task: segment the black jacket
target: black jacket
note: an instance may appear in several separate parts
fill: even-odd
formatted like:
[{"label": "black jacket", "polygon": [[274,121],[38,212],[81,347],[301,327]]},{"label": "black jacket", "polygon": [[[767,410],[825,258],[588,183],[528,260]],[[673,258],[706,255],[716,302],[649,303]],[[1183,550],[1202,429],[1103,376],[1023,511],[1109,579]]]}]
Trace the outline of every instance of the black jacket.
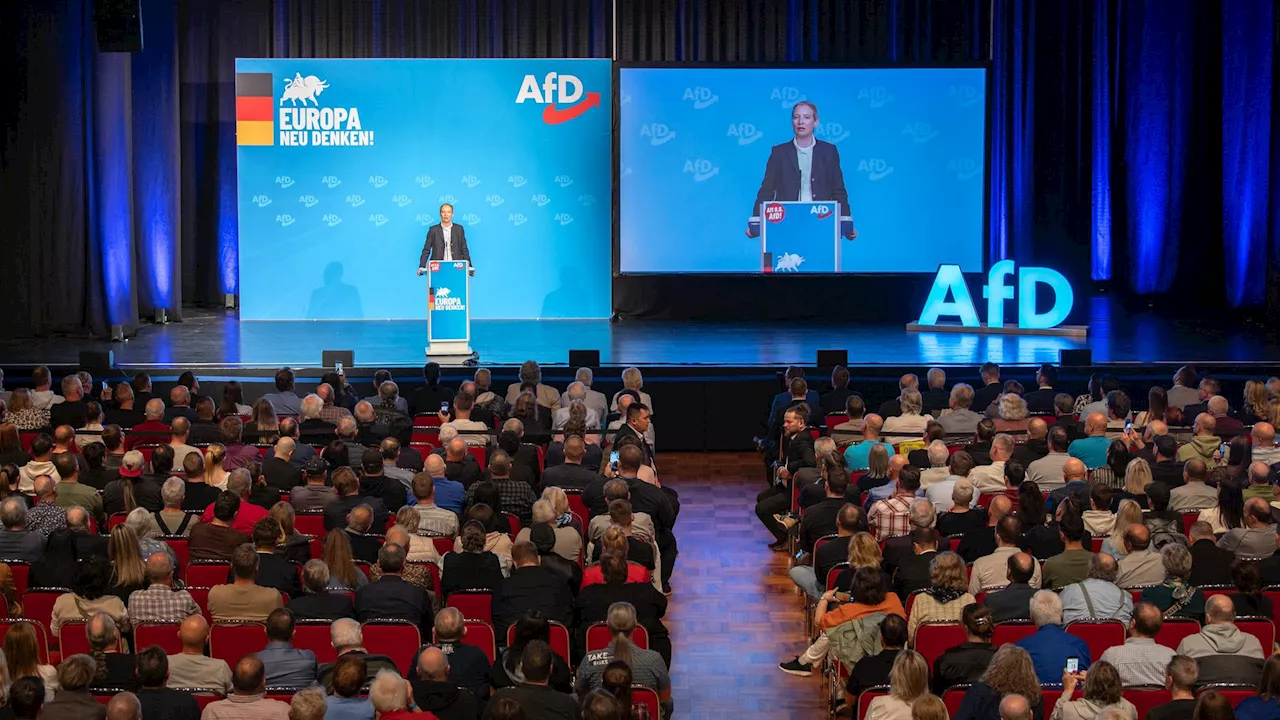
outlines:
[{"label": "black jacket", "polygon": [[326,445],[336,439],[336,425],[317,418],[309,418],[298,423],[298,439],[305,444],[318,445]]},{"label": "black jacket", "polygon": [[896,657],[903,651],[900,649],[883,649],[879,654],[862,657],[853,667],[846,685],[847,692],[856,697],[867,688],[878,685],[887,685],[889,681],[889,674]]},{"label": "black jacket", "polygon": [[965,642],[949,648],[935,661],[932,682],[933,692],[940,696],[949,687],[959,684],[978,682],[989,665],[996,649],[991,643],[981,643]]},{"label": "black jacket", "polygon": [[1029,607],[1030,599],[1038,590],[1025,583],[1018,583],[1009,585],[998,591],[988,593],[984,598],[984,603],[992,611],[993,621],[998,622],[1017,619],[1029,619]]},{"label": "black jacket", "polygon": [[936,550],[904,558],[899,564],[894,575],[894,582],[893,589],[900,599],[904,599],[914,592],[931,586],[930,564],[937,555]]},{"label": "black jacket", "polygon": [[820,396],[820,406],[824,414],[828,415],[835,414],[844,414],[847,410],[847,399],[855,393],[846,386],[845,387],[835,388],[828,392]]},{"label": "black jacket", "polygon": [[980,414],[985,414],[986,410],[996,399],[1002,393],[1003,387],[1002,381],[995,381],[997,382],[987,384],[980,388],[975,389],[974,394],[974,398],[971,404],[971,409]]},{"label": "black jacket", "polygon": [[568,560],[553,552],[540,557],[541,566],[551,571],[564,580],[572,595],[577,595],[582,583],[583,570],[576,562]]},{"label": "black jacket", "polygon": [[799,537],[799,546],[804,553],[811,553],[818,538],[836,533],[837,527],[837,517],[845,502],[843,497],[828,498],[807,509],[801,519]]},{"label": "black jacket", "polygon": [[[563,442],[552,442],[547,447],[545,457],[545,467],[543,483],[544,487],[549,484],[545,477],[547,472],[556,467],[566,464],[563,452]],[[580,465],[593,473],[599,472],[603,459],[603,452],[599,444],[588,444]]]},{"label": "black jacket", "polygon": [[[447,657],[450,665],[449,682],[468,689],[477,700],[486,700],[491,692],[490,679],[491,665],[484,651],[475,646],[463,643],[439,642],[435,644]],[[412,667],[417,667],[417,656]]]},{"label": "black jacket", "polygon": [[[270,587],[288,595],[291,599],[302,595],[297,565],[275,554],[258,551],[259,567],[255,577],[255,584],[265,587]],[[233,575],[229,570],[228,577],[228,584],[234,580]]]},{"label": "black jacket", "polygon": [[560,465],[547,467],[542,476],[542,487],[556,487],[574,489],[583,489],[589,484],[601,476],[596,472],[589,469],[581,464],[564,463]]},{"label": "black jacket", "polygon": [[442,576],[442,593],[447,594],[460,590],[479,590],[496,591],[503,579],[500,560],[496,554],[488,551],[478,553],[462,552],[449,552],[444,557],[444,570]]},{"label": "black jacket", "polygon": [[996,547],[995,533],[994,528],[988,526],[965,534],[957,548],[957,552],[965,562],[970,564],[979,558],[992,553]]},{"label": "black jacket", "polygon": [[492,600],[492,614],[497,638],[505,638],[508,627],[527,611],[537,609],[548,619],[567,624],[572,622],[573,598],[564,579],[550,570],[539,565],[512,569],[509,577],[503,580]]},{"label": "black jacket", "polygon": [[1186,484],[1184,476],[1184,462],[1176,460],[1158,461],[1151,464],[1153,481],[1162,482],[1171,490]]},{"label": "black jacket", "polygon": [[922,414],[934,415],[935,419],[943,409],[949,408],[950,404],[950,392],[941,388],[936,389],[930,389],[921,391],[922,397]]},{"label": "black jacket", "polygon": [[[630,535],[627,539],[627,560],[640,565],[652,571],[656,569],[654,554],[652,544]],[[599,562],[602,554],[603,543],[595,542],[592,549],[591,562]]]},{"label": "black jacket", "polygon": [[645,464],[652,464],[653,458],[653,450],[642,435],[638,433],[628,424],[625,421],[616,431],[613,444],[616,447],[619,441],[628,436],[636,438],[640,441],[640,446],[643,452],[643,460]]},{"label": "black jacket", "polygon": [[433,627],[434,614],[431,602],[424,589],[407,582],[395,575],[383,575],[380,579],[357,590],[355,602],[356,619],[362,622],[377,619],[399,619],[406,620],[418,626],[423,638],[430,637]]},{"label": "black jacket", "polygon": [[615,602],[628,602],[635,608],[637,620],[649,633],[651,648],[664,656],[669,662],[671,645],[668,631],[661,620],[665,615],[668,605],[667,598],[650,583],[624,583],[615,585],[605,584],[594,584],[583,588],[574,604],[575,652],[580,653],[584,650],[586,629],[594,623],[606,621],[609,607]]},{"label": "black jacket", "polygon": [[50,409],[50,427],[56,428],[62,425],[67,425],[73,428],[80,428],[85,425],[86,403],[81,399],[76,401],[67,401],[54,405]]},{"label": "black jacket", "polygon": [[267,485],[281,492],[289,492],[293,487],[303,484],[303,472],[289,461],[278,458],[273,453],[263,460],[261,471]]},{"label": "black jacket", "polygon": [[355,507],[366,504],[372,506],[374,517],[372,529],[385,528],[389,515],[386,508],[381,499],[377,498],[354,495],[333,500],[326,505],[323,512],[324,516],[324,525],[326,532],[339,528],[345,528],[347,524],[347,515]]},{"label": "black jacket", "polygon": [[522,685],[504,688],[494,694],[494,698],[507,697],[514,699],[524,711],[525,720],[579,720],[581,716],[577,702],[572,695],[555,690],[548,686]]},{"label": "black jacket", "polygon": [[987,519],[986,513],[980,508],[974,508],[967,512],[959,513],[942,513],[937,516],[937,530],[944,536],[957,535],[980,529],[986,525]]},{"label": "black jacket", "polygon": [[215,502],[220,492],[216,487],[211,486],[200,480],[184,482],[185,492],[182,509],[203,512],[207,507]]},{"label": "black jacket", "polygon": [[825,587],[826,579],[831,569],[836,566],[847,561],[850,537],[838,537],[828,541],[817,547],[814,553],[814,565],[816,577],[819,587]]},{"label": "black jacket", "polygon": [[461,483],[465,489],[482,478],[483,474],[478,462],[469,453],[460,461],[452,461],[446,460],[446,467],[445,476],[449,479]]},{"label": "black jacket", "polygon": [[1024,392],[1023,398],[1026,403],[1029,415],[1053,415],[1055,410],[1054,400],[1059,391],[1052,388],[1039,388],[1025,393]]},{"label": "black jacket", "polygon": [[129,478],[121,477],[108,485],[103,493],[103,509],[108,516],[114,513],[125,511],[122,483],[127,482],[132,483],[135,500],[139,506],[151,512],[157,512],[164,508],[159,485],[141,478]]},{"label": "black jacket", "polygon": [[[362,474],[360,478],[359,494],[365,497],[380,499],[389,514],[394,514],[407,503],[407,494],[404,486],[400,481],[381,475],[366,475]],[[384,525],[375,524],[374,528],[379,532],[384,529]]]},{"label": "black jacket", "polygon": [[[761,204],[770,200],[793,201],[800,197],[801,173],[798,162],[796,148],[793,139],[771,147],[762,182],[748,217],[759,215]],[[838,202],[842,215],[849,208],[849,200],[840,163],[840,158],[837,147],[832,143],[816,140],[812,147],[810,183],[812,200],[829,200]]]},{"label": "black jacket", "polygon": [[[419,267],[427,267],[428,260],[443,261],[446,256],[446,252],[443,228],[441,224],[436,224],[429,227],[420,257]],[[463,261],[470,262],[469,251],[463,226],[453,223],[450,228],[450,257],[455,261]]]},{"label": "black jacket", "polygon": [[415,679],[411,682],[415,702],[421,710],[433,713],[441,720],[476,720],[479,714],[479,708],[476,698],[469,691],[449,682],[440,682],[428,680]]},{"label": "black jacket", "polygon": [[443,402],[451,405],[457,390],[441,385],[428,385],[417,388],[408,398],[411,413],[417,414],[438,412]]},{"label": "black jacket", "polygon": [[343,529],[350,543],[354,560],[366,562],[372,565],[377,564],[378,554],[383,544],[383,538],[376,536],[356,533],[347,529]]},{"label": "black jacket", "polygon": [[188,692],[167,688],[137,690],[136,694],[141,706],[142,720],[199,720],[201,711],[194,696]]},{"label": "black jacket", "polygon": [[355,612],[352,599],[345,595],[326,592],[312,595],[292,596],[287,606],[297,620],[327,620],[331,621],[341,618],[348,618],[355,619]]},{"label": "black jacket", "polygon": [[816,467],[814,448],[814,440],[808,426],[790,438],[784,438],[780,450],[780,464],[784,463],[789,472],[793,475],[801,469],[807,467]]},{"label": "black jacket", "polygon": [[1049,449],[1047,444],[1047,440],[1040,439],[1038,440],[1029,440],[1015,447],[1011,459],[1022,464],[1024,469],[1031,463],[1048,455]]},{"label": "black jacket", "polygon": [[[1196,586],[1222,584],[1229,585],[1233,584],[1231,567],[1235,559],[1233,552],[1218,547],[1212,540],[1200,540],[1190,545],[1189,549],[1192,559],[1192,565],[1189,583]],[[1280,555],[1274,555],[1259,562],[1257,566],[1264,586],[1280,582]]]}]

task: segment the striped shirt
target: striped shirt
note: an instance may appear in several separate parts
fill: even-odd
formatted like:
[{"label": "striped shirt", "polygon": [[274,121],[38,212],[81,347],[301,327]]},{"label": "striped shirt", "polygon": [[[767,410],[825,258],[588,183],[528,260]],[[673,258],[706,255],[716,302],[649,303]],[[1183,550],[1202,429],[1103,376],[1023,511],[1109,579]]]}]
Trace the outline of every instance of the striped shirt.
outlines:
[{"label": "striped shirt", "polygon": [[419,516],[419,533],[453,537],[458,536],[458,516],[453,512],[433,504],[419,504],[414,507]]}]

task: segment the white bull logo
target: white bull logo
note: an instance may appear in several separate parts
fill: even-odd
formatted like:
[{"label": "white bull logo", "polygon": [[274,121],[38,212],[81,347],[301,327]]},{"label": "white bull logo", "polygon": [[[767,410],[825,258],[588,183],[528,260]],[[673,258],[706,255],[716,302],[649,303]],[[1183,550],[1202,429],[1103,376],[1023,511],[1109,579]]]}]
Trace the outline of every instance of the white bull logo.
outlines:
[{"label": "white bull logo", "polygon": [[293,80],[286,79],[284,92],[280,102],[281,106],[287,99],[295,107],[300,99],[305,107],[307,100],[318,106],[316,97],[330,85],[313,75],[304,78],[298,73]]},{"label": "white bull logo", "polygon": [[783,272],[788,271],[797,272],[800,265],[804,262],[805,258],[796,254],[784,253],[779,259],[774,271]]},{"label": "white bull logo", "polygon": [[440,297],[448,297],[452,294],[449,288],[439,288],[435,294]]}]

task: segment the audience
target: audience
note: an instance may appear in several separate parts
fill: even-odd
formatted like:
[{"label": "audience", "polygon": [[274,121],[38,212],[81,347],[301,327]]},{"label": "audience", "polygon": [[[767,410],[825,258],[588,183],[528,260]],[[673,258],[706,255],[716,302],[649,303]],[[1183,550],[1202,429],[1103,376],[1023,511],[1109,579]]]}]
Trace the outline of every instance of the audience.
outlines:
[{"label": "audience", "polygon": [[928,696],[929,688],[929,667],[923,656],[913,650],[903,650],[896,656],[889,675],[889,694],[874,698],[867,709],[865,720],[909,720],[912,716],[912,708],[917,702]]},{"label": "audience", "polygon": [[[1063,691],[1055,706],[1052,716],[1055,720],[1088,720],[1101,719],[1105,711],[1112,708],[1120,709],[1122,717],[1127,717],[1132,720],[1138,717],[1136,708],[1122,696],[1123,688],[1117,669],[1107,662],[1099,661],[1090,668],[1087,673],[1064,671],[1062,677]],[[1076,688],[1082,680],[1084,685],[1081,700],[1071,700]]]},{"label": "audience", "polygon": [[257,720],[289,720],[290,705],[265,697],[266,683],[266,673],[262,662],[256,655],[245,655],[236,663],[232,677],[233,693],[223,700],[218,700],[206,706],[202,714],[202,720],[243,720],[248,717]]},{"label": "audience", "polygon": [[1123,645],[1109,647],[1098,660],[1112,665],[1118,673],[1121,683],[1126,687],[1145,685],[1163,685],[1170,665],[1176,655],[1172,649],[1156,643],[1155,638],[1163,624],[1164,617],[1161,610],[1153,604],[1144,602],[1136,606],[1128,626],[1128,636]]},{"label": "audience", "polygon": [[908,632],[910,639],[914,642],[915,632],[923,622],[940,620],[955,621],[960,620],[964,607],[975,602],[973,595],[967,591],[966,572],[964,562],[956,553],[944,552],[934,558],[931,565],[931,585],[916,597],[908,618]]},{"label": "audience", "polygon": [[[1191,524],[1189,531],[1190,543],[1189,548],[1192,558],[1191,584],[1196,586],[1228,584],[1232,582],[1231,569],[1234,562],[1234,556],[1231,552],[1219,548],[1210,523],[1203,521],[1197,521]],[[1272,556],[1257,563],[1265,585],[1268,577],[1273,577],[1280,582],[1280,574],[1268,575],[1269,569],[1274,565],[1280,567],[1280,560]]]},{"label": "audience", "polygon": [[1033,716],[1040,720],[1044,717],[1041,696],[1041,689],[1031,657],[1026,650],[1010,642],[997,649],[982,677],[968,689],[955,716],[956,720],[1029,720]]},{"label": "audience", "polygon": [[196,614],[185,619],[179,627],[178,636],[182,646],[180,653],[168,656],[169,675],[168,686],[177,689],[192,689],[199,688],[212,689],[224,695],[232,693],[233,688],[231,668],[222,660],[206,656],[204,652],[209,636],[209,627],[202,615]]},{"label": "audience", "polygon": [[281,608],[272,611],[266,622],[267,645],[257,655],[266,668],[268,686],[277,686],[301,688],[313,684],[317,677],[317,663],[315,653],[310,650],[294,648],[293,641],[295,618],[289,610]]},{"label": "audience", "polygon": [[1258,695],[1246,698],[1236,706],[1235,715],[1238,720],[1271,720],[1280,716],[1280,656],[1272,655],[1264,663],[1260,680],[1257,684]]},{"label": "audience", "polygon": [[339,681],[338,672],[344,662],[358,661],[364,671],[376,673],[384,669],[396,670],[397,666],[393,660],[387,656],[378,654],[371,654],[365,649],[360,624],[353,619],[342,618],[335,621],[330,628],[331,644],[338,656],[338,660],[320,667],[317,682],[328,690],[334,689]]},{"label": "audience", "polygon": [[274,588],[258,585],[255,579],[260,566],[260,555],[252,544],[245,543],[235,549],[231,558],[232,582],[211,588],[208,595],[208,611],[213,621],[240,621],[265,622],[273,610],[282,607],[281,593]]},{"label": "audience", "polygon": [[619,660],[629,665],[635,682],[657,691],[665,716],[669,717],[672,709],[671,687],[666,661],[661,655],[653,650],[639,648],[632,642],[632,635],[637,625],[636,609],[626,602],[617,602],[609,607],[606,624],[612,638],[606,649],[586,653],[579,665],[575,686],[576,692],[580,695],[600,685],[603,672],[612,661]]},{"label": "audience", "polygon": [[1064,587],[1060,592],[1064,621],[1069,622],[1086,618],[1107,618],[1129,623],[1133,612],[1133,601],[1129,592],[1117,586],[1118,562],[1109,555],[1100,552],[1090,558],[1088,573],[1084,580]]},{"label": "audience", "polygon": [[[1008,584],[1008,562],[1010,557],[1019,553],[1023,527],[1019,518],[1013,515],[1006,515],[1000,519],[996,526],[996,546],[994,550],[974,561],[971,575],[968,584],[969,595],[975,595],[981,591],[1001,588]],[[1029,584],[1033,587],[1040,587],[1041,576],[1039,564],[1032,561],[1032,572]]]},{"label": "audience", "polygon": [[1170,692],[1170,702],[1149,709],[1145,717],[1149,720],[1192,720],[1196,705],[1194,691],[1198,678],[1198,667],[1194,659],[1181,655],[1174,655],[1167,666],[1162,684],[1166,690]]},{"label": "audience", "polygon": [[168,659],[162,648],[154,645],[138,652],[136,660],[136,673],[140,688],[136,692],[136,700],[139,704],[139,716],[145,720],[152,718],[162,718],[166,720],[199,720],[201,712],[195,698],[191,693],[168,687],[169,667]]},{"label": "audience", "polygon": [[339,657],[333,665],[328,688],[332,693],[327,699],[326,720],[372,720],[375,715],[373,707],[368,698],[360,696],[367,679],[367,665],[359,656],[348,656]]},{"label": "audience", "polygon": [[1076,657],[1081,670],[1088,670],[1091,660],[1089,647],[1085,641],[1065,632],[1062,626],[1064,621],[1062,600],[1054,592],[1042,590],[1034,595],[1030,607],[1030,615],[1037,628],[1035,633],[1019,640],[1015,644],[1029,653],[1034,666],[1035,674],[1040,683],[1059,682],[1068,657]]},{"label": "audience", "polygon": [[[1150,530],[1142,523],[1140,510],[1137,510],[1137,521],[1130,524],[1121,525],[1121,520],[1127,520],[1125,507],[1136,508],[1136,504],[1127,501],[1122,504],[1117,520],[1117,530],[1123,530],[1123,552],[1118,563],[1118,574],[1115,584],[1125,589],[1155,585],[1164,581],[1167,571],[1160,554],[1150,547]],[[1190,564],[1188,559],[1187,566],[1188,574]]]},{"label": "audience", "polygon": [[573,599],[568,587],[562,577],[541,566],[541,559],[535,546],[530,541],[516,542],[512,550],[514,568],[508,578],[504,579],[493,596],[492,607],[495,630],[499,637],[504,637],[507,630],[519,617],[532,610],[537,610],[549,619],[570,625]]},{"label": "audience", "polygon": [[[530,611],[522,616],[515,622],[511,637],[511,641],[501,659],[492,665],[490,677],[490,683],[495,689],[512,687],[520,684],[526,676],[523,657],[524,649],[530,644],[536,642],[550,644],[550,625],[545,617],[538,611]],[[551,664],[547,685],[553,690],[567,694],[573,692],[573,679],[572,671],[567,661],[558,654],[552,653]]]},{"label": "audience", "polygon": [[[1205,597],[1199,588],[1189,584],[1192,561],[1190,551],[1179,544],[1169,544],[1158,553],[1165,575],[1161,584],[1145,588],[1142,592],[1142,601],[1151,603],[1161,610],[1165,617],[1179,616],[1192,618],[1202,622],[1205,614]],[[1129,587],[1133,587],[1150,584],[1141,582]]]},{"label": "audience", "polygon": [[194,614],[200,614],[200,609],[187,590],[174,587],[174,564],[167,552],[155,552],[147,558],[145,569],[147,587],[130,593],[128,601],[128,617],[135,623],[181,621]]},{"label": "audience", "polygon": [[985,602],[996,622],[1011,620],[1024,620],[1029,618],[1029,603],[1038,588],[1031,585],[1036,561],[1028,554],[1019,552],[1008,556],[1006,578],[1008,583],[1001,588],[994,588],[987,592]]},{"label": "audience", "polygon": [[[990,610],[982,604],[970,604],[963,609],[961,620],[966,639],[963,643],[947,648],[935,662],[931,685],[934,693],[940,695],[948,688],[954,685],[979,682],[992,662],[996,649],[992,642],[996,620]],[[850,690],[850,694],[857,695]]]},{"label": "audience", "polygon": [[1257,638],[1240,630],[1236,625],[1233,604],[1230,598],[1224,595],[1214,595],[1204,603],[1204,625],[1199,633],[1185,637],[1177,646],[1177,653],[1195,659],[1199,669],[1199,683],[1204,684],[1219,682],[1235,682],[1243,678],[1259,677],[1262,667],[1262,659],[1266,656]]},{"label": "audience", "polygon": [[433,611],[431,602],[425,590],[404,580],[401,575],[406,559],[406,548],[388,543],[379,550],[377,558],[382,577],[356,590],[355,607],[356,619],[362,622],[373,619],[387,618],[404,620],[418,626],[423,636],[429,636],[433,623]]},{"label": "audience", "polygon": [[97,667],[94,659],[86,654],[75,654],[63,659],[58,668],[57,676],[59,688],[51,701],[46,702],[36,715],[41,720],[106,720],[106,708],[94,698],[89,689],[95,677]]},{"label": "audience", "polygon": [[[1272,519],[1272,506],[1261,497],[1251,497],[1245,501],[1244,527],[1228,529],[1218,542],[1220,548],[1233,552],[1236,558],[1256,559],[1272,555],[1276,549],[1276,525]],[[1263,473],[1264,481],[1269,468],[1263,465]]]},{"label": "audience", "polygon": [[1060,589],[1069,585],[1083,581],[1087,576],[1092,563],[1093,553],[1084,547],[1084,543],[1086,535],[1084,522],[1078,513],[1064,513],[1058,523],[1058,529],[1064,548],[1062,552],[1045,560],[1043,567],[1042,585],[1047,589]]}]

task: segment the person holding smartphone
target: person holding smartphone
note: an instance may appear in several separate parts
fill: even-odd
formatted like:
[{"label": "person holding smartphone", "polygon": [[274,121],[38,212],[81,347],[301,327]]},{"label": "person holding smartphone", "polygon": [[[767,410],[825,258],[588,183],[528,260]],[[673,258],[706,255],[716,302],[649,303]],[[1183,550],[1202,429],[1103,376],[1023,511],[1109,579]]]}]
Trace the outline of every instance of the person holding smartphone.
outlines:
[{"label": "person holding smartphone", "polygon": [[474,399],[469,393],[459,392],[453,398],[451,414],[448,402],[442,402],[438,414],[443,427],[447,426],[455,428],[459,432],[459,436],[471,447],[485,447],[489,441],[489,426],[482,422],[472,420],[471,415],[474,408]]},{"label": "person holding smartphone", "polygon": [[[1062,676],[1063,691],[1052,712],[1052,720],[1095,720],[1104,709],[1114,707],[1130,718],[1138,718],[1138,713],[1133,704],[1123,698],[1123,685],[1116,667],[1105,661],[1099,661],[1086,671],[1079,671],[1079,657],[1068,657]],[[1071,699],[1080,682],[1084,685],[1083,697],[1078,700]]]}]

